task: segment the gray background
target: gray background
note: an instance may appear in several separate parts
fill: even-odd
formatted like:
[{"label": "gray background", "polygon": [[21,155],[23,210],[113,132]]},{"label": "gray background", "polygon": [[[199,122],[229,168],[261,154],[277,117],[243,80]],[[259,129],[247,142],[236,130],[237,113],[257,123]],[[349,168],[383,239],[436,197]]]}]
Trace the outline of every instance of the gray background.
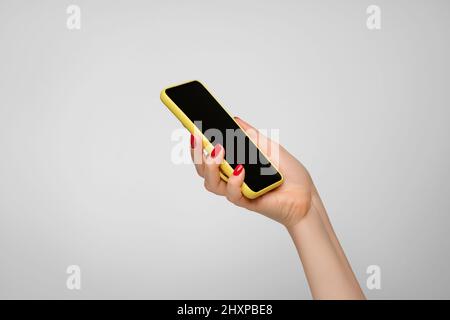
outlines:
[{"label": "gray background", "polygon": [[[170,156],[175,143],[169,137],[180,125],[158,99],[162,87],[190,79],[204,80],[231,112],[260,128],[279,128],[281,143],[304,163],[314,178],[341,241],[368,298],[450,298],[449,253],[450,196],[449,55],[450,1],[81,1],[0,1],[0,298],[310,298],[309,291],[294,247],[284,227],[257,214],[246,212],[203,190],[203,184],[190,165],[173,165]],[[366,28],[366,7],[372,3],[382,7],[382,30],[373,32]],[[70,32],[66,27],[66,7],[72,3],[81,6],[82,30]],[[66,267],[75,263],[82,269],[82,291],[71,291],[66,288]],[[382,290],[371,291],[366,288],[366,268],[375,263],[382,269]]]}]

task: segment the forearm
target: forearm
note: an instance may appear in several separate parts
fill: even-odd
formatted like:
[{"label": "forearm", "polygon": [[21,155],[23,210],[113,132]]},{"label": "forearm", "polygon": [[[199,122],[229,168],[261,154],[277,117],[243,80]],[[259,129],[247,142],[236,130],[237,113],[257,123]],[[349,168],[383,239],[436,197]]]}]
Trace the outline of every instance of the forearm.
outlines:
[{"label": "forearm", "polygon": [[353,276],[355,282],[357,282],[356,278],[342,248],[332,226],[329,218],[325,208],[322,201],[319,196],[317,191],[314,186],[314,191],[313,202],[316,207],[323,224],[337,253],[342,264],[347,268],[347,272]]},{"label": "forearm", "polygon": [[314,299],[364,299],[364,296],[349,264],[329,222],[327,215],[318,195],[314,194],[313,198],[311,208],[304,218],[295,225],[287,228],[292,238],[298,251],[311,292]]}]

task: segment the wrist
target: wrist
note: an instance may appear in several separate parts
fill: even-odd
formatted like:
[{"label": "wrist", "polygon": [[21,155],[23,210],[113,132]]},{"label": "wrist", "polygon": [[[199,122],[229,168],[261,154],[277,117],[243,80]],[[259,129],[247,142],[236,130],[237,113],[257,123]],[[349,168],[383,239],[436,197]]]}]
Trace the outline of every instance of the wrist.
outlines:
[{"label": "wrist", "polygon": [[305,213],[303,215],[299,220],[294,223],[290,224],[284,226],[292,237],[296,234],[298,234],[304,232],[303,230],[308,229],[310,230],[312,222],[316,219],[314,219],[317,214],[316,208],[312,205],[311,205],[308,211]]},{"label": "wrist", "polygon": [[297,211],[295,215],[296,219],[292,219],[283,224],[290,234],[295,230],[304,225],[308,225],[312,219],[308,219],[313,215],[318,215],[318,211],[321,206],[316,205],[320,201],[321,201],[319,196],[317,192],[314,188],[310,195],[307,203],[302,205],[303,206],[298,206]]}]

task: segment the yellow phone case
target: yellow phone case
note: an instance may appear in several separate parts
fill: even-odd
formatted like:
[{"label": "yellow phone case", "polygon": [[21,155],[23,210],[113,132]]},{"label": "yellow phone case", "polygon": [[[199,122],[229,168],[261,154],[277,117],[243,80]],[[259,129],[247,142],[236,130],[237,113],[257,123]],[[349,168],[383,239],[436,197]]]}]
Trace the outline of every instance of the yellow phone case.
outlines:
[{"label": "yellow phone case", "polygon": [[[161,92],[160,96],[161,100],[191,134],[197,134],[202,136],[202,140],[203,148],[210,154],[214,146],[210,142],[195,125],[185,114],[169,97],[166,93],[167,89],[191,82],[192,80],[164,88]],[[254,199],[283,184],[284,178],[280,171],[276,168],[279,173],[280,173],[281,179],[273,184],[263,189],[256,192],[249,188],[247,184],[244,182],[241,188],[242,194],[249,199]],[[228,177],[233,174],[233,169],[227,161],[224,159],[220,166],[221,171],[220,176],[224,181],[228,181]],[[234,119],[228,111],[221,105],[222,107],[230,116],[241,129],[245,134],[245,132]],[[218,102],[216,97],[211,92],[203,83],[197,80],[199,82],[209,91]],[[268,159],[269,159],[259,148],[257,149]],[[255,142],[249,136],[248,138],[257,146]]]}]

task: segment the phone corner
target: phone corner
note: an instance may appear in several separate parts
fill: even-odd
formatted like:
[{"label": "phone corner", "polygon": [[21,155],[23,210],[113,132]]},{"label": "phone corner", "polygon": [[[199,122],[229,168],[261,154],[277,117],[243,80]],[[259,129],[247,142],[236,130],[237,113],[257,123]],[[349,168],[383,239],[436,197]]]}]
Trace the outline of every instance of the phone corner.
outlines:
[{"label": "phone corner", "polygon": [[241,191],[244,196],[249,199],[255,199],[265,194],[266,193],[271,191],[277,188],[284,183],[284,178],[282,174],[280,172],[280,175],[281,179],[269,186],[261,190],[257,191],[252,190],[248,185],[244,182],[241,188]]},{"label": "phone corner", "polygon": [[280,174],[281,179],[276,183],[276,187],[277,187],[283,184],[285,180],[284,176],[278,169],[278,173]]},{"label": "phone corner", "polygon": [[255,199],[259,196],[260,196],[259,192],[256,192],[254,191],[244,182],[241,188],[241,191],[244,196],[249,199]]},{"label": "phone corner", "polygon": [[168,88],[163,88],[160,92],[160,100],[163,102],[165,102],[167,98],[166,89]]}]

